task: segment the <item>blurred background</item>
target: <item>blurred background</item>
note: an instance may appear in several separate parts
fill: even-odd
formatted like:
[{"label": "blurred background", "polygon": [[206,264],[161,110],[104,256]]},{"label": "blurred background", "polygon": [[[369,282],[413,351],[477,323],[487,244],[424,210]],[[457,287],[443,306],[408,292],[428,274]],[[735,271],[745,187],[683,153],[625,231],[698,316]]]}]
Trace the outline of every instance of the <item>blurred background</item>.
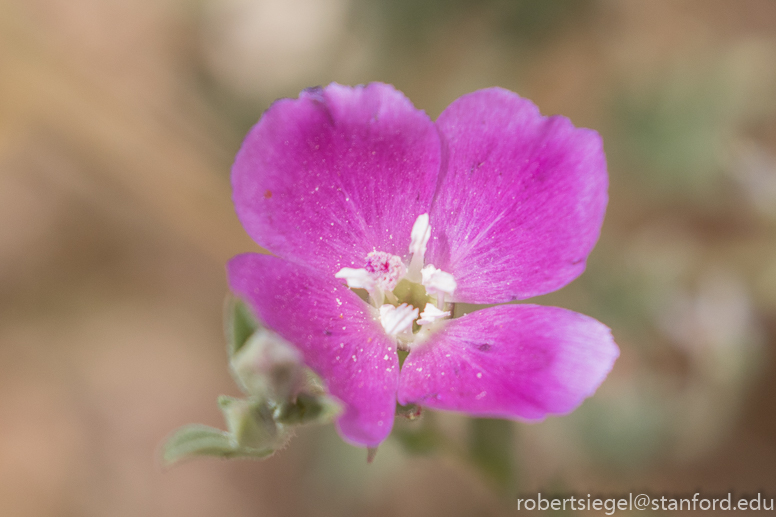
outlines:
[{"label": "blurred background", "polygon": [[[776,493],[776,3],[769,0],[134,0],[0,0],[0,516],[186,516],[513,515],[515,493],[614,494],[645,490],[657,494]],[[399,428],[368,466],[365,451],[343,444],[331,427],[303,428],[286,449],[264,462],[203,459],[164,469],[159,461],[159,445],[174,428],[191,421],[224,427],[215,397],[240,394],[228,374],[221,318],[226,287],[223,263],[235,253],[257,249],[236,220],[230,200],[229,168],[243,136],[273,99],[333,81],[354,84],[377,80],[392,83],[434,119],[456,97],[482,87],[501,85],[535,101],[544,114],[562,114],[603,134],[611,172],[610,204],[601,239],[583,276],[561,291],[535,300],[590,314],[611,327],[622,353],[605,385],[574,414],[530,426],[436,414]],[[423,428],[431,422],[446,435],[450,448],[423,442]],[[453,453],[471,450],[475,465]]]}]

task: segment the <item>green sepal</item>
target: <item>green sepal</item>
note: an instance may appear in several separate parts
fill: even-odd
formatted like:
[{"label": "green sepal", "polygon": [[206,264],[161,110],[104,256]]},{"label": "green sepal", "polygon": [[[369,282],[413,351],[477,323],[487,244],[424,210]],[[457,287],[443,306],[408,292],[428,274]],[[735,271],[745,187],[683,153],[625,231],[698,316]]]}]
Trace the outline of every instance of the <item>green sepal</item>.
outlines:
[{"label": "green sepal", "polygon": [[324,395],[315,395],[303,392],[298,394],[295,401],[279,404],[276,408],[274,414],[275,420],[279,423],[286,425],[297,425],[315,423],[323,424],[331,422],[334,418],[340,414],[342,410],[341,404],[331,397]]},{"label": "green sepal", "polygon": [[243,347],[250,337],[261,325],[247,305],[241,300],[233,296],[229,295],[225,301],[224,314],[224,329],[229,357],[233,356]]},{"label": "green sepal", "polygon": [[273,450],[283,445],[286,433],[282,426],[278,426],[273,417],[273,411],[266,402],[254,399],[238,399],[222,395],[218,400],[218,404],[224,415],[230,434],[236,442],[239,447],[256,450]]}]

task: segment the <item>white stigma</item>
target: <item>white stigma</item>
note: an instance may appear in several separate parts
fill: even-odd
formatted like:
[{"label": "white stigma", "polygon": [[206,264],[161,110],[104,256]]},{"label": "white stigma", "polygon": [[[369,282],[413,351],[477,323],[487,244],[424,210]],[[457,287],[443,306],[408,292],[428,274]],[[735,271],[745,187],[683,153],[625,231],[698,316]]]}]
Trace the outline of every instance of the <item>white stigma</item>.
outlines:
[{"label": "white stigma", "polygon": [[396,336],[401,333],[412,329],[412,324],[418,317],[418,309],[410,305],[403,303],[397,307],[389,304],[382,305],[379,310],[380,314],[380,321],[387,334],[391,336]]},{"label": "white stigma", "polygon": [[384,291],[392,291],[396,286],[401,278],[405,276],[407,269],[402,260],[401,257],[384,252],[374,251],[367,254],[367,262],[364,269],[372,276],[376,285]]},{"label": "white stigma", "polygon": [[457,284],[452,274],[443,271],[430,264],[421,269],[422,284],[426,289],[427,293],[431,295],[436,295],[437,299],[437,305],[440,309],[444,307],[444,298],[447,296],[451,298],[457,287]]},{"label": "white stigma", "polygon": [[451,313],[448,311],[443,311],[439,309],[431,303],[427,303],[422,313],[420,313],[420,319],[416,322],[420,325],[424,325],[433,323],[438,320],[448,317]]}]

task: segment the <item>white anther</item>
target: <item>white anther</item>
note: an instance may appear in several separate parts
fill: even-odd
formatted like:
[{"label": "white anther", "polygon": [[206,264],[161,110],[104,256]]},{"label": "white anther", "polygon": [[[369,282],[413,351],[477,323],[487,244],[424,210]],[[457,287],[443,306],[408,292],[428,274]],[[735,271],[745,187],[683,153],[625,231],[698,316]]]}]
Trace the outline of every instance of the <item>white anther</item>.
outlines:
[{"label": "white anther", "polygon": [[400,333],[412,329],[413,322],[417,319],[419,310],[411,305],[403,304],[397,307],[389,304],[385,304],[380,307],[380,321],[387,334],[391,336],[395,336]]},{"label": "white anther", "polygon": [[365,269],[346,268],[343,268],[335,274],[335,278],[345,279],[349,288],[360,288],[372,291],[375,285],[375,281],[372,275]]},{"label": "white anther", "polygon": [[418,217],[413,225],[411,232],[411,241],[409,251],[412,255],[408,271],[407,278],[411,281],[416,282],[420,280],[420,271],[423,266],[425,253],[427,249],[427,244],[430,238],[431,231],[428,214],[423,214]]},{"label": "white anther", "polygon": [[416,322],[420,325],[430,324],[436,321],[450,316],[450,311],[443,311],[439,309],[431,303],[427,303],[423,311],[420,315],[420,319]]},{"label": "white anther", "polygon": [[444,297],[452,297],[457,285],[457,284],[452,274],[439,270],[430,264],[421,269],[422,285],[425,287],[428,294],[437,296],[437,305],[441,310],[444,306]]},{"label": "white anther", "polygon": [[415,254],[419,254],[422,259],[427,249],[427,244],[430,238],[431,231],[429,221],[429,214],[426,213],[419,216],[418,217],[413,225],[411,232],[411,243],[409,249],[410,253]]}]

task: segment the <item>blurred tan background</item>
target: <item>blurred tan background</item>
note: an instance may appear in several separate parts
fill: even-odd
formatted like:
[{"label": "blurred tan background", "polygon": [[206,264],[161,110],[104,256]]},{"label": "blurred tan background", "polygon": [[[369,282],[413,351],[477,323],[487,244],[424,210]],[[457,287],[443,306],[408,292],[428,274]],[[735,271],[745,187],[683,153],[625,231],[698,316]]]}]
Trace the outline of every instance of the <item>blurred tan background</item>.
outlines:
[{"label": "blurred tan background", "polygon": [[[761,490],[776,498],[776,3],[768,0],[555,0],[550,2],[519,0],[0,0],[0,516],[80,516],[513,515],[514,493],[565,493],[752,493]],[[235,253],[256,249],[233,215],[228,180],[231,161],[246,131],[273,99],[335,80],[348,85],[378,80],[392,83],[434,118],[458,95],[497,84],[534,100],[545,114],[560,113],[603,134],[611,170],[610,206],[600,242],[590,259],[587,273],[567,288],[537,301],[587,313],[610,325],[623,353],[607,382],[576,414],[535,425],[514,424],[510,456],[517,464],[513,483],[501,494],[470,466],[444,454],[412,455],[394,439],[386,442],[370,466],[362,450],[342,444],[331,427],[303,429],[285,450],[265,462],[197,460],[166,470],[159,465],[159,444],[176,427],[192,421],[222,427],[216,396],[239,393],[228,375],[221,326],[225,261]],[[454,415],[436,415],[442,429],[464,443],[471,421]]]}]

